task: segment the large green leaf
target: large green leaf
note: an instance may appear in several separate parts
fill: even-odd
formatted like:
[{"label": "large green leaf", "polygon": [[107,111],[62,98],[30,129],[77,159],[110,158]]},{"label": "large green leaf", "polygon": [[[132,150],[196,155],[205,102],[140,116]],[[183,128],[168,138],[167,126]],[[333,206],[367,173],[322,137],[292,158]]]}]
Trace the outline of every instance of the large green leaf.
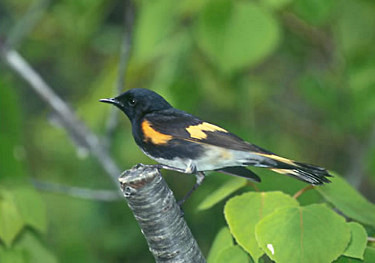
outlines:
[{"label": "large green leaf", "polygon": [[238,71],[246,67],[252,66],[260,62],[274,51],[279,42],[280,34],[277,22],[268,10],[262,8],[253,2],[247,1],[213,0],[204,9],[198,19],[196,26],[196,38],[199,46],[215,65],[225,73],[230,73]]},{"label": "large green leaf", "polygon": [[46,208],[44,203],[39,194],[34,189],[29,187],[24,186],[22,187],[18,187],[12,190],[13,197],[18,210],[24,222],[28,225],[42,232],[45,232],[47,227],[46,214]]},{"label": "large green leaf", "polygon": [[225,217],[230,229],[238,244],[242,246],[245,250],[249,252],[252,257],[255,261],[264,253],[258,244],[255,238],[255,226],[260,220],[273,212],[277,209],[288,207],[298,207],[298,202],[290,196],[280,192],[250,192],[231,198],[226,204],[224,210]]},{"label": "large green leaf", "polygon": [[224,250],[234,245],[232,236],[228,228],[224,227],[218,232],[212,245],[209,253],[207,257],[207,262],[210,263],[216,263],[218,259],[217,259],[220,253]]},{"label": "large green leaf", "polygon": [[250,261],[250,259],[246,253],[238,246],[232,246],[222,251],[218,256],[216,263],[249,263]]},{"label": "large green leaf", "polygon": [[232,179],[231,179],[226,182],[219,188],[215,191],[210,194],[199,204],[198,209],[201,210],[209,209],[210,208],[231,194],[237,190],[243,187],[247,184],[248,180],[244,178],[236,177]]},{"label": "large green leaf", "polygon": [[351,230],[351,238],[350,242],[343,255],[355,258],[358,258],[363,259],[364,252],[367,244],[367,233],[363,226],[355,222],[352,222],[348,223]]},{"label": "large green leaf", "polygon": [[292,207],[278,210],[262,220],[256,227],[256,238],[259,244],[271,259],[279,263],[327,263],[331,262],[340,256],[344,251],[350,240],[350,228],[343,217],[339,215],[324,205],[319,205],[315,204],[304,207]]},{"label": "large green leaf", "polygon": [[369,225],[375,226],[375,205],[371,203],[367,200],[359,193],[348,183],[341,177],[336,175],[336,176],[330,179],[333,182],[331,184],[327,184],[316,188],[321,195],[343,213],[347,216],[360,222]]},{"label": "large green leaf", "polygon": [[15,238],[19,233],[23,227],[24,223],[20,214],[12,198],[11,193],[5,190],[0,189],[0,238],[6,246],[10,246]]}]

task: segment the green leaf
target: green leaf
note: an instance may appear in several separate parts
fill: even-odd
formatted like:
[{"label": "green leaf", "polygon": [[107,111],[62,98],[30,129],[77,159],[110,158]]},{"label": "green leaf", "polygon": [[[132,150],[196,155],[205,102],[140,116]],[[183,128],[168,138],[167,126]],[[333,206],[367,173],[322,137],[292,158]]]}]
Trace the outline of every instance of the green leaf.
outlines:
[{"label": "green leaf", "polygon": [[265,253],[260,248],[255,238],[255,226],[260,220],[273,212],[277,209],[288,207],[298,207],[298,202],[290,196],[280,192],[250,192],[231,198],[226,204],[224,210],[225,217],[231,232],[235,238],[238,244],[242,246],[252,257],[255,261]]},{"label": "green leaf", "polygon": [[222,251],[218,256],[216,263],[248,263],[251,261],[250,260],[247,254],[238,246],[232,246]]},{"label": "green leaf", "polygon": [[25,231],[22,236],[20,240],[15,244],[15,248],[20,249],[22,249],[27,256],[29,260],[28,262],[31,263],[57,263],[57,261],[54,255],[43,246],[39,240],[33,233],[29,231]]},{"label": "green leaf", "polygon": [[279,42],[280,34],[278,24],[269,11],[262,8],[256,4],[248,1],[212,0],[201,13],[196,24],[196,38],[199,46],[215,65],[225,73],[233,73],[248,67],[253,66],[263,60],[274,51]]},{"label": "green leaf", "polygon": [[332,182],[331,184],[327,184],[323,186],[316,187],[317,191],[329,202],[331,203],[344,214],[347,216],[364,224],[375,226],[375,205],[371,203],[367,200],[359,193],[348,183],[344,179],[336,175],[330,179]]},{"label": "green leaf", "polygon": [[47,227],[46,214],[46,208],[44,203],[40,196],[34,189],[29,187],[23,186],[24,187],[19,187],[12,190],[13,197],[18,210],[24,222],[28,225],[44,233]]},{"label": "green leaf", "polygon": [[25,256],[22,250],[16,249],[8,249],[2,248],[0,245],[0,262],[3,263],[24,263],[29,261],[26,261]]},{"label": "green leaf", "polygon": [[209,253],[207,257],[207,262],[210,263],[216,263],[218,259],[217,259],[220,253],[224,250],[234,245],[232,236],[228,228],[227,227],[223,227],[218,233],[216,236]]},{"label": "green leaf", "polygon": [[244,178],[236,177],[234,178],[229,180],[225,183],[219,188],[215,191],[210,194],[199,204],[198,209],[201,210],[209,209],[222,200],[234,192],[243,187],[247,184],[248,180]]},{"label": "green leaf", "polygon": [[336,260],[332,262],[337,263],[363,263],[364,261],[357,259],[349,257],[343,256],[341,256]]},{"label": "green leaf", "polygon": [[364,260],[360,260],[355,258],[345,256],[341,256],[338,260],[334,261],[334,263],[374,263],[375,261],[375,248],[369,247],[367,247],[364,252]]},{"label": "green leaf", "polygon": [[292,207],[278,210],[262,220],[256,227],[256,237],[259,244],[269,257],[273,260],[279,263],[328,263],[339,257],[344,251],[350,240],[350,228],[343,217],[339,215],[324,205],[319,205],[315,204],[304,207]]},{"label": "green leaf", "polygon": [[363,226],[355,222],[350,222],[348,224],[351,230],[351,238],[350,242],[343,255],[355,258],[358,258],[363,259],[364,252],[367,244],[367,233]]},{"label": "green leaf", "polygon": [[165,40],[168,40],[167,36],[172,30],[175,25],[176,18],[175,14],[177,6],[174,0],[157,0],[155,1],[141,1],[139,12],[137,15],[136,28],[134,38],[134,57],[140,61],[147,61],[154,58],[162,52],[164,52],[164,48]]},{"label": "green leaf", "polygon": [[19,233],[23,227],[24,223],[20,214],[19,213],[10,193],[4,190],[1,190],[0,195],[0,238],[5,244],[8,248],[12,243],[14,239]]}]

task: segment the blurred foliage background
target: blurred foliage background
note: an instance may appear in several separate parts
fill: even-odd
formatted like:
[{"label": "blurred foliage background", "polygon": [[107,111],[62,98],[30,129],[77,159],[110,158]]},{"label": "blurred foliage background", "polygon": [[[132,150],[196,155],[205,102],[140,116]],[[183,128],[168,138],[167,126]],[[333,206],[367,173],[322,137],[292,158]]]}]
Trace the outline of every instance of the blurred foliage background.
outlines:
[{"label": "blurred foliage background", "polygon": [[[139,162],[152,163],[136,146],[132,139],[130,122],[120,115],[114,132],[108,137],[107,126],[111,113],[110,106],[99,104],[97,99],[111,97],[118,93],[116,86],[122,46],[130,42],[130,56],[125,70],[120,74],[126,77],[124,89],[139,87],[151,89],[161,94],[176,107],[223,126],[249,141],[286,157],[326,167],[342,175],[370,200],[375,201],[375,6],[372,0],[261,0],[228,0],[182,1],[166,0],[144,1],[75,0],[48,1],[44,0],[1,0],[0,5],[0,34],[2,42],[17,50],[45,80],[61,98],[65,100],[88,127],[109,144],[111,155],[122,170],[127,169]],[[7,198],[8,195],[18,196],[12,186],[22,184],[22,195],[41,211],[26,211],[16,228],[18,234],[10,239],[15,242],[15,250],[6,256],[13,257],[21,247],[28,247],[43,254],[47,262],[153,262],[146,243],[130,211],[123,200],[108,202],[85,200],[51,192],[36,192],[29,182],[31,178],[44,182],[95,189],[116,189],[96,159],[83,147],[71,138],[56,120],[50,109],[19,76],[13,73],[5,63],[0,63],[0,182],[1,196],[0,214],[18,198]],[[185,205],[185,216],[203,251],[207,252],[216,233],[225,223],[222,203],[207,211],[198,212],[196,208],[206,195],[222,184],[229,177],[213,173]],[[257,168],[263,182],[257,186],[262,190],[280,190],[293,194],[306,184]],[[164,171],[164,176],[178,199],[194,184],[195,177]],[[315,192],[306,192],[299,201],[304,204],[319,202],[320,198]]]}]

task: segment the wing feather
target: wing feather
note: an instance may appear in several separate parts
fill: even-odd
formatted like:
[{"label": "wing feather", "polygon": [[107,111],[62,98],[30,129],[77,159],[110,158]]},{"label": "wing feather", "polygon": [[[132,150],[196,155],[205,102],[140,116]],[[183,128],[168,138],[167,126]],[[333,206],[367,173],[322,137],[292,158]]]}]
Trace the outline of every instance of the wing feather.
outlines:
[{"label": "wing feather", "polygon": [[250,151],[262,153],[273,154],[257,146],[249,143],[243,140],[239,137],[229,132],[223,128],[214,124],[204,121],[186,112],[174,109],[170,109],[149,114],[144,117],[151,123],[153,129],[164,134],[173,136],[174,138],[197,142],[239,151]]}]

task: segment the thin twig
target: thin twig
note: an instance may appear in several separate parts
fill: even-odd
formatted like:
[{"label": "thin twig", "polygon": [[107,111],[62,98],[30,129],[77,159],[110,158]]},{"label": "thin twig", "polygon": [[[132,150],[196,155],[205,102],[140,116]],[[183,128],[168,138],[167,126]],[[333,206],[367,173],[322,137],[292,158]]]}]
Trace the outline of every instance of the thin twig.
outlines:
[{"label": "thin twig", "polygon": [[367,237],[367,241],[370,242],[375,242],[375,237]]},{"label": "thin twig", "polygon": [[255,183],[249,181],[248,180],[247,185],[252,187],[255,191],[256,192],[260,192],[260,190],[256,185]]},{"label": "thin twig", "polygon": [[36,93],[53,109],[63,126],[70,135],[80,141],[81,145],[84,145],[97,159],[103,168],[112,179],[116,186],[118,185],[118,180],[117,178],[120,173],[120,170],[109,155],[105,147],[100,142],[97,136],[93,133],[80,121],[78,119],[74,113],[68,106],[47,84],[41,77],[27,62],[16,50],[9,50],[0,44],[0,54],[1,56],[12,70],[25,80]]},{"label": "thin twig", "polygon": [[59,193],[78,198],[90,200],[103,201],[110,202],[119,200],[123,198],[117,191],[109,190],[97,190],[78,187],[68,186],[49,182],[45,182],[34,179],[32,179],[32,183],[37,189],[48,192]]},{"label": "thin twig", "polygon": [[309,185],[301,189],[293,195],[293,198],[296,199],[304,193],[309,190],[313,189],[314,187],[313,185]]},{"label": "thin twig", "polygon": [[[133,10],[133,6],[131,0],[125,0],[124,21],[124,30],[122,42],[120,49],[120,58],[118,68],[118,75],[115,87],[114,93],[117,95],[121,93],[126,84],[126,73],[128,65],[129,57],[132,41],[134,14]],[[118,115],[119,111],[113,107],[111,109],[106,126],[105,141],[106,146],[110,146],[111,139],[116,128],[118,123]]]},{"label": "thin twig", "polygon": [[330,55],[333,48],[333,43],[329,36],[320,30],[313,26],[312,26],[299,18],[293,13],[288,11],[284,11],[281,16],[282,20],[287,28],[299,35],[309,40],[309,42],[321,47],[325,54]]}]

